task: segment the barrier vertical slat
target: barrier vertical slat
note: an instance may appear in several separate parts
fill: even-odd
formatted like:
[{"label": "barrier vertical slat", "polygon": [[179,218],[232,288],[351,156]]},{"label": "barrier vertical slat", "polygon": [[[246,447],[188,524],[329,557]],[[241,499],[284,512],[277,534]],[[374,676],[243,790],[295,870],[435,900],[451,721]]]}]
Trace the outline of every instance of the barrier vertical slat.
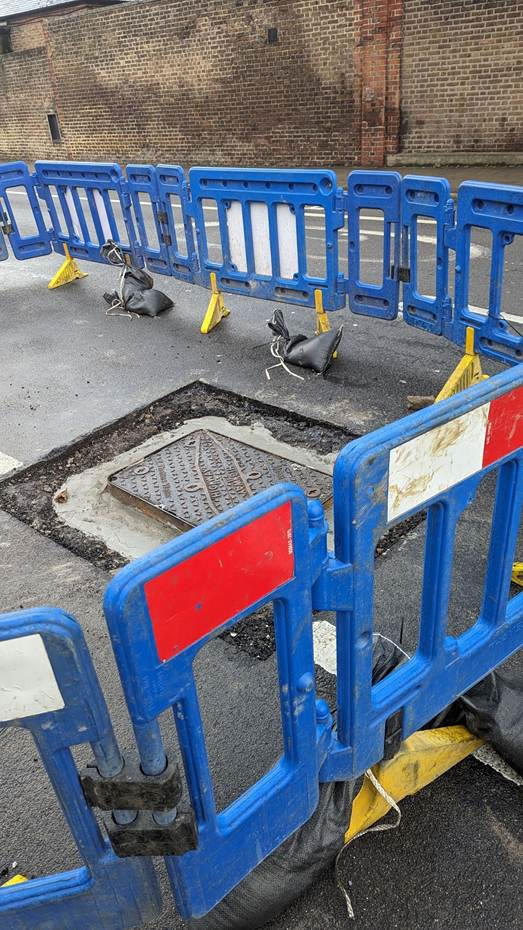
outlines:
[{"label": "barrier vertical slat", "polygon": [[[399,305],[400,214],[400,175],[396,172],[356,170],[348,174],[348,193],[347,197],[348,219],[348,262],[349,276],[345,283],[349,298],[349,307],[353,313],[389,320],[395,319],[398,315]],[[383,212],[383,254],[381,283],[372,283],[362,280],[361,241],[361,213],[365,208]],[[390,249],[393,235],[394,247]]]},{"label": "barrier vertical slat", "polygon": [[[450,185],[446,179],[414,176],[404,176],[401,185],[401,214],[403,255],[402,265],[406,273],[403,286],[403,318],[407,323],[438,335],[449,334],[452,308],[448,288],[448,276],[449,252],[446,240],[446,230],[453,226],[453,204],[450,194]],[[435,239],[435,254],[431,247],[431,269],[433,280],[430,294],[420,288],[420,247],[424,238]],[[428,226],[428,234],[423,235],[426,223],[419,232],[420,219],[432,220],[436,228]]]}]

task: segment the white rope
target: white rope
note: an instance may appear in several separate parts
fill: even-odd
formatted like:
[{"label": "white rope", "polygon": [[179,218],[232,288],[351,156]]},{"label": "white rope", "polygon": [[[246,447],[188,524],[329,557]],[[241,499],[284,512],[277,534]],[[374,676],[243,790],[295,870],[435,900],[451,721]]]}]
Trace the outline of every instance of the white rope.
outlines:
[{"label": "white rope", "polygon": [[372,832],[379,832],[397,828],[401,820],[401,812],[399,807],[395,800],[387,792],[375,776],[371,769],[368,769],[364,774],[371,782],[375,789],[392,809],[396,812],[396,820],[393,822],[381,823],[375,824],[352,837],[342,848],[337,855],[335,863],[335,873],[336,885],[343,895],[345,900],[348,916],[351,920],[355,918],[355,914],[349,894],[339,874],[339,865],[341,857],[347,848],[354,840]]},{"label": "white rope", "polygon": [[380,638],[392,645],[400,651],[407,659],[411,659],[411,655],[406,652],[403,648],[396,643],[394,641],[383,634],[378,632],[373,632],[373,637]]},{"label": "white rope", "polygon": [[280,360],[274,365],[270,366],[265,369],[267,380],[271,381],[269,371],[281,367],[290,375],[300,380],[305,380],[304,377],[290,370],[287,366],[279,350],[281,336],[277,336],[272,342],[270,348],[271,356]]}]

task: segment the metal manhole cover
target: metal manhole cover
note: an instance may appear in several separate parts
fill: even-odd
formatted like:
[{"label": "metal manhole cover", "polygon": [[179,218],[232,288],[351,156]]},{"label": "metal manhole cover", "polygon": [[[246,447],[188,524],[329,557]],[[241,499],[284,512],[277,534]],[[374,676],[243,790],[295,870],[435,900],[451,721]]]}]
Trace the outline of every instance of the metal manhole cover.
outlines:
[{"label": "metal manhole cover", "polygon": [[332,478],[315,469],[293,462],[280,456],[217,433],[205,430],[197,430],[175,441],[151,454],[138,463],[120,470],[109,478],[109,489],[117,497],[183,530],[196,526],[232,507],[256,493],[282,481],[290,481],[301,486],[307,496],[327,503],[332,495]]}]

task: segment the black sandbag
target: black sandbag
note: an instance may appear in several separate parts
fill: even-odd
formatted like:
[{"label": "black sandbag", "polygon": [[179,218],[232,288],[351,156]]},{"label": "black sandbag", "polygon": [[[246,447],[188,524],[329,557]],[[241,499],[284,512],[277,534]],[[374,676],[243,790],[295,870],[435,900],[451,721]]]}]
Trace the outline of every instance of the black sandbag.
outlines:
[{"label": "black sandbag", "polygon": [[489,743],[518,773],[523,774],[523,681],[521,677],[505,671],[494,670],[455,701],[430,724],[431,727],[462,724],[473,734]]},{"label": "black sandbag", "polygon": [[[252,871],[205,917],[190,921],[192,930],[255,930],[275,918],[288,907],[332,864],[343,845],[350,818],[352,802],[360,778],[352,781],[320,784],[320,797],[318,807],[311,818]],[[373,683],[380,681],[405,658],[404,653],[392,643],[375,635],[373,647]],[[327,702],[333,714],[336,706],[336,676],[316,665],[316,695]]]},{"label": "black sandbag", "polygon": [[335,330],[321,333],[309,338],[305,337],[300,338],[295,337],[290,342],[283,355],[285,363],[305,368],[309,368],[321,374],[326,372],[331,363],[342,336],[342,326]]},{"label": "black sandbag", "polygon": [[317,809],[309,821],[286,840],[245,878],[206,916],[190,922],[190,926],[196,930],[256,930],[274,918],[294,902],[326,868],[331,865],[342,847],[349,820],[355,781],[326,783],[320,785],[320,798]]},{"label": "black sandbag", "polygon": [[154,317],[173,306],[173,302],[167,295],[153,287],[154,281],[150,274],[128,263],[129,259],[124,254],[119,246],[113,240],[108,240],[101,249],[102,256],[108,260],[110,264],[121,267],[119,290],[104,294],[104,298],[109,305],[110,309]]},{"label": "black sandbag", "polygon": [[321,333],[311,337],[300,334],[291,337],[280,308],[277,308],[268,322],[269,327],[275,336],[281,356],[286,363],[313,370],[323,375],[331,363],[342,336],[343,327],[341,326],[336,330]]}]

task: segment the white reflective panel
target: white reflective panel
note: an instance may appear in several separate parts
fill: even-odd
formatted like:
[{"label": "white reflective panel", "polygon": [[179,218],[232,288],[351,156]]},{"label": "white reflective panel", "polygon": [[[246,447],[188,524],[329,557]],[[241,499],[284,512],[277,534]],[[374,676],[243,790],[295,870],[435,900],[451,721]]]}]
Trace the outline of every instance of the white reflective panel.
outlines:
[{"label": "white reflective panel", "polygon": [[231,261],[236,267],[239,272],[247,272],[247,266],[245,242],[242,209],[242,205],[240,201],[232,201],[230,206],[226,213],[229,239]]},{"label": "white reflective panel", "polygon": [[38,633],[27,636],[0,642],[0,721],[8,721],[61,709],[65,706],[42,638]]},{"label": "white reflective panel", "polygon": [[101,225],[106,241],[113,238],[105,205],[101,192],[94,188],[93,194]]},{"label": "white reflective panel", "polygon": [[280,277],[292,279],[298,271],[297,231],[295,214],[291,212],[290,207],[285,204],[278,204],[276,208],[280,266]]},{"label": "white reflective panel", "polygon": [[250,205],[250,213],[252,232],[255,272],[261,275],[272,276],[272,266],[270,246],[270,239],[268,209],[267,204],[252,202]]}]

